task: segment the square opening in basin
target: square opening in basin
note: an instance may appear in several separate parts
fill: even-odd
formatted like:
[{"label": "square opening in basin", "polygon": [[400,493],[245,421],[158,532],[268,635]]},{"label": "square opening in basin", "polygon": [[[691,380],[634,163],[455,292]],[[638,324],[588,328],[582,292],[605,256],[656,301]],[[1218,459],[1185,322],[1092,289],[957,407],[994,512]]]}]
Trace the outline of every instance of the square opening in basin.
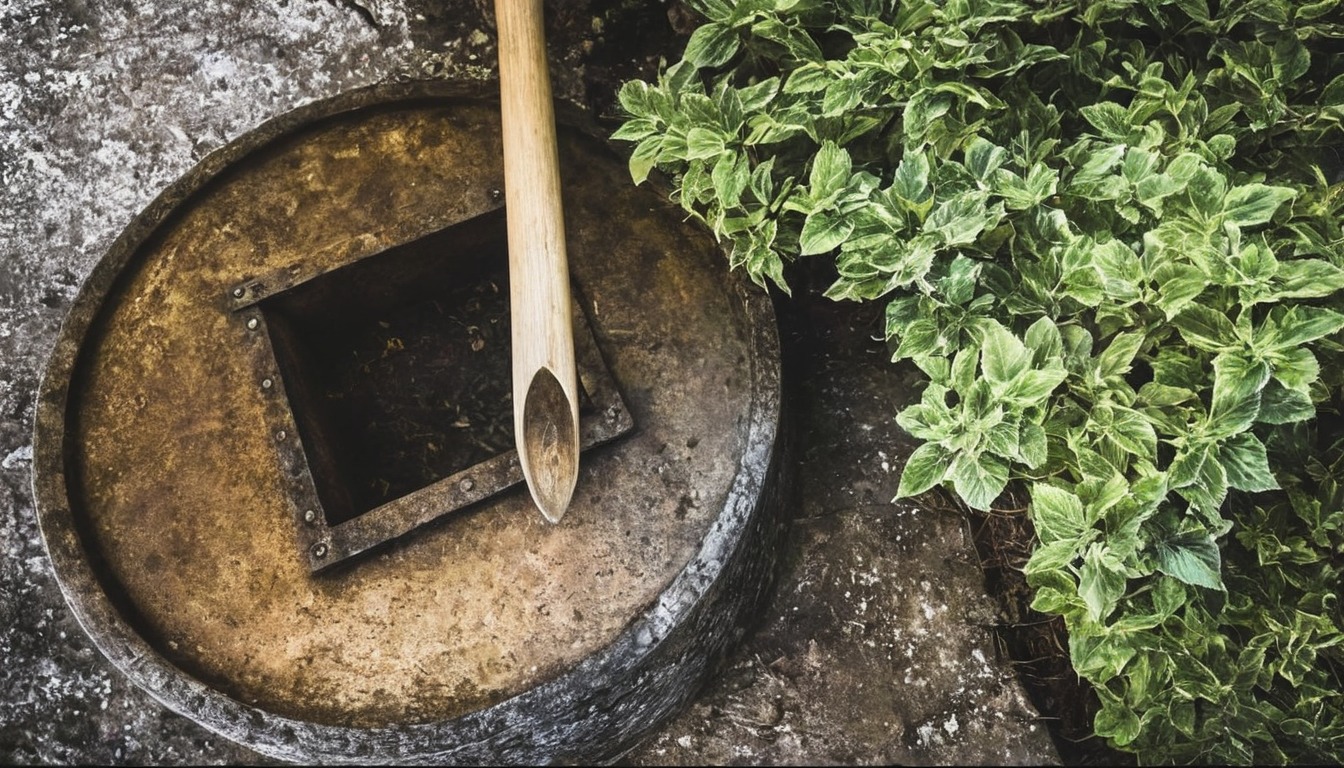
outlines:
[{"label": "square opening in basin", "polygon": [[[337,525],[513,449],[507,250],[504,213],[499,209],[400,246],[369,256],[269,295],[259,303],[327,526]],[[593,410],[589,394],[580,386],[581,414]]]}]

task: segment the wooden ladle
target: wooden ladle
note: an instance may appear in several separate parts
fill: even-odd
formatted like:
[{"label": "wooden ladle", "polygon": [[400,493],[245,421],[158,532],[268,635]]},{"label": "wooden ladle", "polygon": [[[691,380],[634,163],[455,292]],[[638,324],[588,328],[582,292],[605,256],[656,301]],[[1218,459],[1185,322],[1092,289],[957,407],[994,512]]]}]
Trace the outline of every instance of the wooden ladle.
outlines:
[{"label": "wooden ladle", "polygon": [[553,106],[546,57],[541,0],[496,0],[511,310],[512,344],[512,386],[515,435],[521,468],[533,500],[547,520],[558,523],[567,510],[577,481],[579,454],[578,399],[569,284]]}]

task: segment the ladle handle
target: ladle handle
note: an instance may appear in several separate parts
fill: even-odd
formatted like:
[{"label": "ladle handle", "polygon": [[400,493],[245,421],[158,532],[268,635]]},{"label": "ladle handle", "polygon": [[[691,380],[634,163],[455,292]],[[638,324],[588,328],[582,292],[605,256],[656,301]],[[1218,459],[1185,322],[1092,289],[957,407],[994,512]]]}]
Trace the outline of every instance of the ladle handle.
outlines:
[{"label": "ladle handle", "polygon": [[553,106],[547,67],[541,0],[496,0],[510,287],[512,338],[512,384],[515,435],[522,470],[534,502],[549,521],[558,522],[567,510],[577,480],[579,450],[578,403],[569,284]]}]

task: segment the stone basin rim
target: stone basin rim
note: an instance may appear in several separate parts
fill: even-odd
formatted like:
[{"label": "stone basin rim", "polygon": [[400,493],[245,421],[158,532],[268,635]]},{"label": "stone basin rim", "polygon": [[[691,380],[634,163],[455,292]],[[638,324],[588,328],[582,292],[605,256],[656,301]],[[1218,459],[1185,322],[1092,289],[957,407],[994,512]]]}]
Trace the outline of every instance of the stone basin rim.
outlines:
[{"label": "stone basin rim", "polygon": [[[238,161],[314,123],[366,110],[410,106],[416,103],[493,102],[491,84],[427,81],[371,86],[305,105],[269,120],[212,153],[156,197],[121,233],[82,285],[62,325],[38,390],[33,439],[32,485],[39,527],[60,588],[76,619],[96,647],[126,676],[166,707],[223,736],[278,760],[343,763],[536,762],[614,759],[640,735],[676,710],[695,690],[672,691],[665,701],[631,701],[680,663],[698,678],[706,674],[708,661],[737,639],[741,629],[724,625],[708,640],[692,637],[688,626],[716,611],[731,613],[738,621],[753,605],[747,590],[713,589],[723,576],[759,577],[762,566],[742,564],[745,549],[772,546],[781,526],[767,513],[779,492],[781,392],[777,333],[769,297],[732,273],[733,289],[741,298],[753,357],[749,383],[752,407],[744,424],[745,448],[723,506],[696,553],[658,597],[608,645],[555,678],[497,704],[451,720],[375,728],[328,725],[289,718],[240,702],[196,679],[166,659],[122,615],[90,559],[80,533],[66,481],[69,452],[67,429],[72,379],[78,369],[85,340],[95,330],[106,301],[141,249],[178,209]],[[598,133],[584,115],[559,103],[557,113],[560,123],[593,136]],[[633,710],[644,716],[627,723]],[[700,658],[687,658],[687,652],[699,650]]]}]

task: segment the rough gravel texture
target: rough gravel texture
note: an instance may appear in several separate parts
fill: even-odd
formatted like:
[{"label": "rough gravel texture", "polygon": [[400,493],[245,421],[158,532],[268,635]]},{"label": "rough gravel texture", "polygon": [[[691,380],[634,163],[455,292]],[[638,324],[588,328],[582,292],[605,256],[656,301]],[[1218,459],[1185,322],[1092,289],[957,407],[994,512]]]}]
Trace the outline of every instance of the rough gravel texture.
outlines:
[{"label": "rough gravel texture", "polygon": [[[0,0],[0,476],[0,763],[255,763],[259,756],[167,711],[122,678],[92,647],[65,607],[38,535],[29,485],[33,396],[51,345],[76,289],[119,232],[156,194],[210,152],[268,118],[311,101],[368,84],[419,77],[488,78],[494,61],[493,30],[474,0],[439,3],[354,0],[96,2],[92,0]],[[777,595],[758,627],[698,702],[626,758],[633,763],[1056,763],[1054,748],[993,641],[994,605],[986,595],[964,521],[952,513],[890,502],[908,447],[891,418],[909,382],[886,364],[873,317],[803,297],[785,312],[800,432],[795,522]],[[584,57],[600,39],[607,12],[629,3],[557,2],[551,21],[565,47],[553,52],[557,96],[602,105],[612,102],[585,80]],[[670,22],[684,35],[684,17],[674,12]]]}]

